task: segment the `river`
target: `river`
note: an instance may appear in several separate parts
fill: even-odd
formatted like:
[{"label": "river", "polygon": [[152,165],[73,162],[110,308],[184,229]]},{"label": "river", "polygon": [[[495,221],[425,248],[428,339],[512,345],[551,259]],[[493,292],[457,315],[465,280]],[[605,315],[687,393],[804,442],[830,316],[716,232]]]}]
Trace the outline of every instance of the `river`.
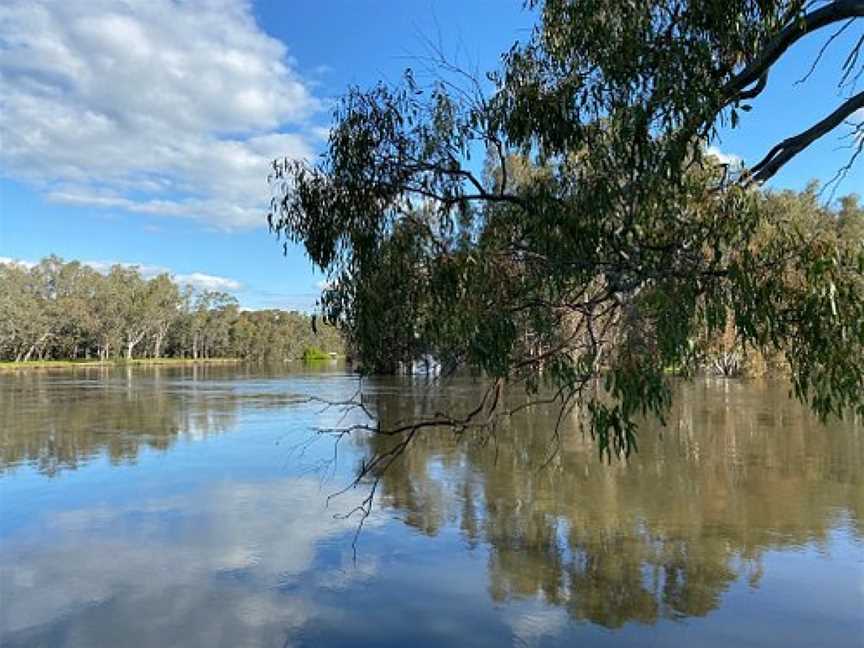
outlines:
[{"label": "river", "polygon": [[[353,435],[338,443],[315,429],[351,423],[357,415],[303,400],[308,394],[339,401],[355,394],[358,379],[335,364],[315,370],[262,369],[239,366],[125,368],[0,374],[0,646],[130,646],[619,646],[864,646],[864,425],[834,421],[825,426],[788,398],[783,384],[705,379],[679,386],[666,427],[646,422],[640,429],[638,454],[627,460],[604,464],[574,419],[566,418],[557,442],[553,437],[555,410],[533,407],[488,434],[429,432],[418,435],[407,453],[381,476],[371,514],[354,542],[359,518],[344,516],[368,494],[369,483],[327,500],[349,482],[360,462],[387,448],[387,438]],[[366,379],[364,387],[372,413],[391,420],[442,406],[467,407],[481,387],[467,376],[442,386],[421,377]]]}]

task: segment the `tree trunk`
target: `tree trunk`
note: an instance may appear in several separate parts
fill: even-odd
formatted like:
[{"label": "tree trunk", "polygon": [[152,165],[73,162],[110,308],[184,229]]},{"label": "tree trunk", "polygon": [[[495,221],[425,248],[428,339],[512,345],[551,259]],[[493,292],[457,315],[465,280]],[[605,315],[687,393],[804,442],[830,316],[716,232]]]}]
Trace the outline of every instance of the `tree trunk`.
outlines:
[{"label": "tree trunk", "polygon": [[24,362],[28,361],[36,350],[50,335],[50,333],[45,333],[29,348],[26,354],[23,359]]},{"label": "tree trunk", "polygon": [[153,358],[161,358],[162,348],[166,336],[170,327],[168,323],[163,323],[158,327],[155,336],[154,349]]},{"label": "tree trunk", "polygon": [[146,330],[142,331],[136,335],[132,334],[127,334],[127,345],[126,356],[127,360],[131,360],[133,356],[133,352],[135,347],[139,344],[146,334]]}]

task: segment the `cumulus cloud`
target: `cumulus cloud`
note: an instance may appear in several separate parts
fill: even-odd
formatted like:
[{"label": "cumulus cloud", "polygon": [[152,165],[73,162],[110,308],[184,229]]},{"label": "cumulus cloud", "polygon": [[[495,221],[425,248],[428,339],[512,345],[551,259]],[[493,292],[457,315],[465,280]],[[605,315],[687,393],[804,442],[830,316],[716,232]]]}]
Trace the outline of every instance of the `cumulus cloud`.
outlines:
[{"label": "cumulus cloud", "polygon": [[309,157],[325,131],[312,121],[322,106],[301,77],[284,44],[269,36],[255,22],[248,0],[131,0],[121,3],[110,0],[7,0],[0,8],[0,113],[0,166],[3,174],[33,184],[54,201],[146,214],[196,218],[224,228],[260,225],[268,193],[266,178],[270,161],[276,157]]},{"label": "cumulus cloud", "polygon": [[179,283],[186,284],[198,289],[207,290],[234,291],[238,290],[242,287],[241,283],[233,279],[197,272],[189,274],[174,275],[174,279]]}]

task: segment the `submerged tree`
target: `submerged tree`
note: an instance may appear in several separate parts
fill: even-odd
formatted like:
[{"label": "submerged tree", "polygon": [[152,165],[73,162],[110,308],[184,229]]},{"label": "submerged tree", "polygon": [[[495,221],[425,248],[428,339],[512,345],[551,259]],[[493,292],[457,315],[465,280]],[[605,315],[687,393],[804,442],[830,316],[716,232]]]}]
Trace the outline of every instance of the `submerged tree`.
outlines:
[{"label": "submerged tree", "polygon": [[[268,219],[274,232],[301,243],[331,281],[320,302],[325,318],[343,329],[367,370],[387,370],[429,351],[450,367],[470,365],[493,379],[484,399],[467,411],[423,417],[379,431],[403,435],[405,444],[423,427],[483,425],[508,412],[498,396],[505,381],[523,382],[533,392],[546,382],[564,411],[581,404],[603,454],[628,453],[635,445],[635,416],[648,413],[662,417],[670,405],[669,367],[689,374],[697,364],[696,337],[723,333],[731,317],[739,344],[770,352],[786,351],[796,395],[824,416],[852,407],[864,414],[864,248],[861,241],[802,229],[786,215],[766,208],[758,187],[818,138],[845,123],[864,105],[864,92],[851,94],[862,71],[862,34],[837,74],[848,95],[830,115],[776,145],[753,167],[733,170],[705,152],[720,127],[742,127],[742,114],[769,83],[769,72],[801,37],[824,30],[860,29],[864,0],[839,0],[818,4],[801,0],[648,0],[601,3],[585,0],[535,1],[541,18],[529,41],[504,54],[502,71],[488,75],[492,91],[475,79],[459,85],[461,72],[442,60],[443,76],[433,87],[421,87],[409,69],[403,86],[350,91],[338,105],[327,151],[317,164],[287,160],[274,163],[275,196]],[[389,463],[393,453],[385,453],[362,468],[366,473]],[[864,146],[864,124],[857,124],[857,152]]]}]

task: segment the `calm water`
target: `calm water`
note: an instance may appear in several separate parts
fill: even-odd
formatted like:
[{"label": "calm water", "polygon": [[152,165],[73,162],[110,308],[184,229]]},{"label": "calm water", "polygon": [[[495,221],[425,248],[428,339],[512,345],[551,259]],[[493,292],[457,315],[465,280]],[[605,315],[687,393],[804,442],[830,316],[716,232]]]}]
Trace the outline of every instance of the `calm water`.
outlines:
[{"label": "calm water", "polygon": [[[537,408],[486,437],[426,433],[384,476],[354,557],[351,546],[357,519],[341,519],[367,492],[362,488],[327,502],[327,496],[345,485],[358,462],[387,447],[384,439],[355,438],[342,441],[335,457],[332,439],[315,437],[314,428],[338,423],[338,413],[299,402],[304,394],[346,399],[356,390],[356,378],[338,371],[296,373],[213,367],[206,368],[112,370],[0,375],[0,646],[17,646],[546,646],[864,646],[864,427],[850,423],[821,426],[786,397],[783,386],[715,381],[682,386],[667,428],[643,427],[640,454],[627,464],[604,465],[573,423],[561,436],[560,452],[548,463],[554,412]],[[385,420],[471,400],[478,388],[467,379],[447,389],[406,378],[369,381],[370,405]]]}]

